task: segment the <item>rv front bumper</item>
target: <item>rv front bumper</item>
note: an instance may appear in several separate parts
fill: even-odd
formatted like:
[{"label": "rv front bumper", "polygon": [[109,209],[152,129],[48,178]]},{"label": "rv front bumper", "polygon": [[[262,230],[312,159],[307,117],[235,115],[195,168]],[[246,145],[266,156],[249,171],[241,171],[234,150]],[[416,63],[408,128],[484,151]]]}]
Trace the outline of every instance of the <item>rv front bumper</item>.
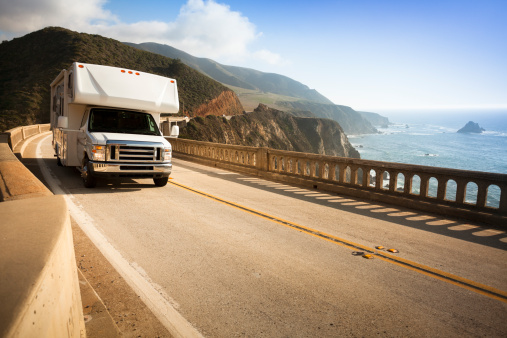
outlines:
[{"label": "rv front bumper", "polygon": [[162,177],[166,177],[170,175],[172,168],[172,163],[145,163],[141,164],[137,163],[113,163],[92,161],[89,163],[92,176],[101,177],[150,177],[155,178]]}]

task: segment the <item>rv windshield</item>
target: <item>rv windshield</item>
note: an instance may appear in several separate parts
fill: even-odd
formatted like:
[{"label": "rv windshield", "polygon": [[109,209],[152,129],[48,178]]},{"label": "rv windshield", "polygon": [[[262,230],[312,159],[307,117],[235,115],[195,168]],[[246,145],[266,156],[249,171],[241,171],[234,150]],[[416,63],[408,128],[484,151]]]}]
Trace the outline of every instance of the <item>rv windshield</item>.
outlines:
[{"label": "rv windshield", "polygon": [[123,133],[131,134],[154,135],[161,135],[158,127],[152,115],[145,113],[133,111],[114,109],[93,108],[91,111],[89,121],[89,132],[100,132]]}]

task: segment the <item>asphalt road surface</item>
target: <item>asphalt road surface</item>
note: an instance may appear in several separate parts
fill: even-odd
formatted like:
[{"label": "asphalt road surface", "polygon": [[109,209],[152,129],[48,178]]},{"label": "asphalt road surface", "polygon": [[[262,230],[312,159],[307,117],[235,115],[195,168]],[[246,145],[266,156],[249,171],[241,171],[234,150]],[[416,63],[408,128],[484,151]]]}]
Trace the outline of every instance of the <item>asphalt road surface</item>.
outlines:
[{"label": "asphalt road surface", "polygon": [[49,185],[56,194],[65,194],[73,217],[98,247],[167,327],[177,335],[216,337],[263,337],[432,336],[507,336],[507,235],[505,231],[410,210],[272,182],[175,159],[171,179],[166,187],[155,187],[151,179],[124,179],[120,181],[100,181],[95,189],[84,188],[78,172],[74,168],[57,167],[51,146],[51,136],[47,134],[33,139],[24,150],[24,157],[32,158],[41,168]]}]

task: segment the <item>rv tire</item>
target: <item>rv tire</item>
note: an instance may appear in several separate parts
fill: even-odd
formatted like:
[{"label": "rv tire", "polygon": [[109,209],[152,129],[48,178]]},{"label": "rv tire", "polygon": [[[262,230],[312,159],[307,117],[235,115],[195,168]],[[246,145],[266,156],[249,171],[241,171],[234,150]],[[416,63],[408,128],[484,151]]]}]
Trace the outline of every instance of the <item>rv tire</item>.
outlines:
[{"label": "rv tire", "polygon": [[90,173],[89,166],[89,162],[88,158],[85,158],[82,168],[81,173],[81,175],[83,179],[84,186],[87,188],[94,188],[96,185],[96,179]]},{"label": "rv tire", "polygon": [[162,187],[166,185],[168,181],[169,177],[162,177],[158,178],[153,178],[155,186],[160,187]]}]

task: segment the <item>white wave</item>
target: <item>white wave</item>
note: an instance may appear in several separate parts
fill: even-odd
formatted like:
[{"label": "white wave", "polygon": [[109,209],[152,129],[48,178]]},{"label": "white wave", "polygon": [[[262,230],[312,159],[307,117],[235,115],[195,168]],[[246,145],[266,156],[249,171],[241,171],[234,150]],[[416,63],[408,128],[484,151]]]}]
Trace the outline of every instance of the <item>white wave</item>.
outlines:
[{"label": "white wave", "polygon": [[483,135],[494,136],[506,137],[507,135],[507,133],[503,132],[493,131],[486,131],[482,133]]}]

